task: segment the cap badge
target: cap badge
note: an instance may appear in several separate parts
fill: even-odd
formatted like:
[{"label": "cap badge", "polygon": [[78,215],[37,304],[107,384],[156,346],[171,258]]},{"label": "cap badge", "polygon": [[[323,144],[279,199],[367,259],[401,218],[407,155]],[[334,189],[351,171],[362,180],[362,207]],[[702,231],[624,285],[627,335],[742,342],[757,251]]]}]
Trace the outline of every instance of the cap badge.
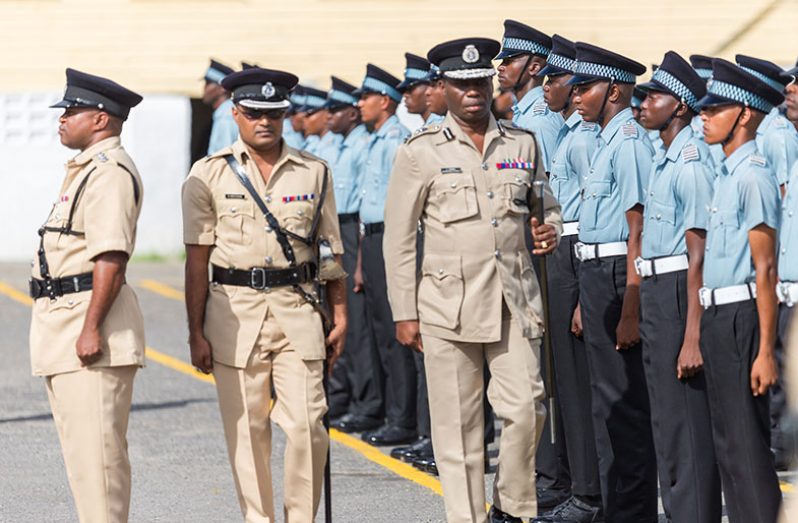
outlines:
[{"label": "cap badge", "polygon": [[465,47],[463,51],[462,56],[463,61],[469,64],[476,63],[480,58],[480,54],[477,48],[474,45],[470,44]]},{"label": "cap badge", "polygon": [[267,99],[272,97],[275,93],[275,89],[272,83],[271,82],[267,82],[266,84],[262,86],[261,91],[262,95]]}]

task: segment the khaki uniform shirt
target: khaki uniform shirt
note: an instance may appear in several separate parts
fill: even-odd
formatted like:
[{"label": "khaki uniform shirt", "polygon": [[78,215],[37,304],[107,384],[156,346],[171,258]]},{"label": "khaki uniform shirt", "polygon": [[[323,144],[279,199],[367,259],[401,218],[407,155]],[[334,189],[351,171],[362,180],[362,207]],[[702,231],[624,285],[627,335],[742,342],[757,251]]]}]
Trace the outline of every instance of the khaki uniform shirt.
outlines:
[{"label": "khaki uniform shirt", "polygon": [[[44,233],[44,248],[51,278],[60,278],[94,271],[94,258],[103,253],[117,251],[132,255],[136,236],[136,225],[142,202],[142,183],[133,161],[121,145],[119,137],[111,137],[91,146],[66,164],[66,177],[46,223],[47,227],[65,227],[79,186],[88,175],[88,180],[75,205],[72,224],[73,230],[83,234]],[[51,375],[79,370],[82,365],[76,354],[76,342],[82,330],[92,291],[88,290],[62,296],[52,301],[47,297],[37,299],[33,306],[30,341],[33,375]],[[134,291],[124,283],[101,327],[104,345],[102,357],[90,367],[100,367],[144,364],[144,332],[143,319]],[[41,279],[38,253],[33,260],[32,277]],[[136,189],[131,174],[135,177]]]},{"label": "khaki uniform shirt", "polygon": [[[539,204],[544,206],[546,220],[561,232],[562,224],[559,205],[552,194],[536,151],[534,136],[529,132],[491,118],[484,142],[484,153],[479,153],[470,139],[449,114],[443,122],[416,135],[399,149],[390,181],[386,210],[384,245],[389,297],[395,321],[419,319],[422,334],[455,341],[486,343],[500,340],[503,299],[525,337],[534,338],[542,336],[542,302],[530,255],[525,245],[524,229],[529,226],[529,215],[536,216]],[[416,269],[416,231],[419,218],[424,228],[424,250],[419,281]],[[544,202],[539,202],[532,189],[534,178],[545,182]],[[514,168],[509,162],[530,162],[529,168]]]},{"label": "khaki uniform shirt", "polygon": [[[243,142],[239,139],[231,146],[195,163],[183,187],[183,214],[184,242],[188,245],[211,245],[210,262],[220,267],[246,270],[254,267],[285,268],[289,266],[275,235],[255,202],[226,162],[224,156],[232,153],[271,212],[285,229],[303,237],[309,236],[321,192],[323,176],[327,176],[327,191],[318,226],[319,238],[328,240],[334,255],[343,253],[335,204],[331,174],[323,161],[312,155],[292,148],[283,143],[282,152],[266,184],[263,180],[254,161],[249,156]],[[306,360],[323,359],[326,353],[321,318],[312,306],[290,286],[274,288],[265,291],[239,286],[211,284],[206,305],[204,332],[212,347],[214,360],[226,365],[244,368],[255,344],[267,311],[271,310],[292,347]],[[312,247],[289,237],[298,264],[315,260]],[[312,284],[305,284],[305,291],[312,292]]]}]

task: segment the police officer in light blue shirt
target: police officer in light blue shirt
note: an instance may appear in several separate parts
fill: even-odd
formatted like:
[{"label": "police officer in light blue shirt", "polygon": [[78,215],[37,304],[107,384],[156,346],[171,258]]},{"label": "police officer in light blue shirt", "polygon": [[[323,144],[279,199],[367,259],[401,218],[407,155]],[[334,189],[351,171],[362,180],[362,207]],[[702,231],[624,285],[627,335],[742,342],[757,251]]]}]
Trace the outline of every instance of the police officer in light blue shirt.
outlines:
[{"label": "police officer in light blue shirt", "polygon": [[291,106],[288,111],[288,116],[284,119],[283,130],[283,138],[286,144],[295,149],[303,149],[305,144],[305,140],[303,132],[304,126],[304,122],[306,115],[304,111],[305,98],[303,86],[297,85],[290,95],[289,99]]},{"label": "police officer in light blue shirt", "polygon": [[384,210],[389,178],[397,150],[409,135],[409,131],[400,123],[395,113],[402,96],[398,89],[401,80],[373,64],[368,64],[366,75],[358,92],[361,117],[370,134],[364,162],[359,213],[363,235],[361,242],[362,283],[366,298],[369,325],[377,343],[382,367],[374,370],[383,373],[379,378],[384,385],[385,395],[385,423],[374,431],[363,432],[362,440],[377,445],[399,445],[413,442],[416,438],[416,372],[413,352],[397,343],[391,309],[388,301],[382,243],[384,230]]},{"label": "police officer in light blue shirt", "polygon": [[692,118],[699,113],[698,101],[706,94],[706,83],[681,56],[670,50],[649,82],[639,87],[648,93],[642,104],[640,124],[658,133],[663,148],[655,159],[645,199],[641,257],[636,260],[636,271],[642,279],[640,291],[641,313],[640,333],[652,416],[656,421],[653,426],[663,508],[668,522],[718,523],[721,518],[721,487],[715,457],[705,379],[701,370],[703,362],[699,346],[701,307],[699,302],[709,205],[712,199],[713,163],[702,135],[696,136],[691,126]]},{"label": "police officer in light blue shirt", "polygon": [[[781,188],[785,189],[793,165],[798,159],[798,131],[787,118],[780,113],[778,107],[774,107],[767,115],[757,130],[756,142],[758,150],[766,159],[770,167],[776,175],[777,181]],[[738,54],[735,58],[737,65],[747,72],[760,79],[774,89],[781,92],[790,81],[788,76],[783,75],[784,70],[773,62]]]},{"label": "police officer in light blue shirt", "polygon": [[703,273],[704,285],[699,295],[705,310],[701,319],[701,344],[716,454],[721,476],[729,521],[776,521],[781,500],[781,494],[770,448],[769,387],[778,379],[774,352],[777,310],[776,283],[776,233],[779,223],[779,189],[771,167],[757,149],[755,139],[757,128],[769,112],[783,101],[783,95],[758,77],[725,60],[714,59],[713,76],[706,96],[700,101],[706,144],[722,144],[726,158],[718,169],[710,211]]},{"label": "police officer in light blue shirt", "polygon": [[331,164],[334,160],[342,140],[340,136],[327,132],[327,111],[325,107],[328,92],[310,87],[304,87],[305,102],[303,108],[306,114],[304,124],[305,145],[304,150],[321,158]]},{"label": "police officer in light blue shirt", "polygon": [[543,77],[536,74],[546,65],[546,58],[550,52],[552,44],[549,36],[525,24],[512,20],[505,20],[504,24],[505,28],[501,52],[494,58],[502,63],[497,67],[499,83],[502,89],[512,91],[517,99],[513,111],[513,123],[534,132],[546,171],[550,172],[550,160],[556,147],[557,136],[563,124],[562,116],[558,113],[550,111],[543,97]]},{"label": "police officer in light blue shirt", "polygon": [[573,102],[585,121],[597,123],[601,128],[583,187],[579,216],[579,243],[575,246],[577,256],[582,261],[579,274],[581,314],[592,387],[593,424],[599,461],[605,520],[610,521],[657,521],[657,494],[656,461],[652,437],[648,395],[644,373],[638,329],[639,317],[639,277],[635,274],[633,260],[639,255],[644,196],[652,164],[653,149],[645,132],[634,119],[629,105],[637,75],[645,72],[645,66],[618,54],[584,43],[577,43],[576,73],[569,83],[575,85]]},{"label": "police officer in light blue shirt", "polygon": [[212,59],[204,77],[205,83],[202,100],[213,109],[211,131],[208,148],[208,155],[213,153],[232,144],[238,137],[239,132],[238,127],[233,118],[232,113],[233,104],[226,90],[220,85],[223,78],[234,71],[232,68]]},{"label": "police officer in light blue shirt", "polygon": [[424,124],[424,128],[440,124],[443,121],[448,110],[444,94],[444,84],[441,77],[441,73],[438,67],[431,63],[428,75],[429,85],[427,92],[427,103],[430,113]]},{"label": "police officer in light blue shirt", "polygon": [[411,53],[405,53],[406,65],[404,74],[404,78],[396,88],[402,93],[405,107],[409,114],[415,114],[420,115],[425,125],[431,114],[427,100],[427,91],[430,85],[430,69],[431,65],[429,61],[422,57]]},{"label": "police officer in light blue shirt", "polygon": [[558,425],[563,426],[558,439],[564,440],[570,497],[550,509],[539,506],[539,512],[546,514],[539,521],[547,523],[571,522],[586,523],[602,519],[602,506],[597,454],[592,426],[590,380],[586,352],[579,328],[574,333],[572,323],[581,324],[578,312],[580,261],[576,259],[573,247],[577,241],[579,208],[581,197],[581,179],[588,173],[590,160],[595,149],[599,125],[583,121],[572,101],[573,86],[567,84],[574,72],[576,52],[574,43],[558,35],[552,35],[552,52],[548,55],[547,64],[538,74],[547,78],[544,88],[544,98],[550,111],[561,114],[565,122],[558,133],[556,148],[551,160],[550,185],[561,207],[564,229],[560,243],[547,262],[549,291],[549,330],[552,341],[556,386],[555,390],[558,407]]},{"label": "police officer in light blue shirt", "polygon": [[[711,82],[712,74],[712,62],[713,58],[705,55],[694,54],[689,57],[691,65],[698,75],[707,83]],[[709,148],[713,161],[716,167],[720,166],[725,158],[721,144],[710,144]],[[703,139],[703,121],[699,115],[695,115],[691,125],[696,135]]]}]

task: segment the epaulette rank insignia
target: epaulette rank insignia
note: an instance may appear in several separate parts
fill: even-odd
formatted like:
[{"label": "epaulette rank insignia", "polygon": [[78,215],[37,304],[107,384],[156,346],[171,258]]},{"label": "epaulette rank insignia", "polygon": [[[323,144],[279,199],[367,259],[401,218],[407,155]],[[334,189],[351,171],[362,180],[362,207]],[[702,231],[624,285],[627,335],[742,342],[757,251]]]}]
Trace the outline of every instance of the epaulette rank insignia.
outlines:
[{"label": "epaulette rank insignia", "polygon": [[632,122],[628,122],[622,126],[622,130],[623,136],[628,137],[638,137],[638,131],[636,125]]},{"label": "epaulette rank insignia", "polygon": [[453,133],[450,128],[447,127],[443,129],[444,138],[445,137],[447,141],[450,141],[454,139],[454,137]]},{"label": "epaulette rank insignia", "polygon": [[588,122],[583,120],[580,125],[583,130],[591,130],[589,131],[595,130],[596,124],[595,122]]},{"label": "epaulette rank insignia", "polygon": [[681,153],[683,161],[690,161],[699,160],[700,156],[698,148],[693,144],[689,144],[683,148]]},{"label": "epaulette rank insignia", "polygon": [[533,105],[532,110],[533,115],[541,115],[546,113],[548,108],[548,107],[545,101],[541,101]]},{"label": "epaulette rank insignia", "polygon": [[315,193],[310,193],[308,194],[296,195],[284,196],[281,202],[286,203],[298,201],[307,201],[315,199]]},{"label": "epaulette rank insignia", "polygon": [[502,162],[498,162],[496,165],[497,170],[510,169],[523,169],[534,170],[535,164],[532,162],[525,161],[521,158],[517,158],[515,159],[507,159]]},{"label": "epaulette rank insignia", "polygon": [[96,157],[98,161],[104,163],[109,161],[109,159],[105,153],[103,152],[101,152],[97,154]]},{"label": "epaulette rank insignia", "polygon": [[764,167],[766,164],[766,160],[763,156],[756,154],[752,154],[749,158],[749,162],[752,164]]}]

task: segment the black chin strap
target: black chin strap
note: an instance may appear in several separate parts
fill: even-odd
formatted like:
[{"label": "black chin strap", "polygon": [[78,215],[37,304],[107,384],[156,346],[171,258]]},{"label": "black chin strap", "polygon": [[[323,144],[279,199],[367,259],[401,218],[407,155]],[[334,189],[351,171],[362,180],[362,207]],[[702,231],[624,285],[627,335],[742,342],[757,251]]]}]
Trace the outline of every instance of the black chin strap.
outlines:
[{"label": "black chin strap", "polygon": [[525,72],[528,68],[533,55],[528,55],[523,68],[520,73],[516,82],[512,89],[515,94],[521,89],[522,85],[522,80]]},{"label": "black chin strap", "polygon": [[609,82],[608,87],[605,93],[600,112],[598,116],[597,122],[603,126],[603,119],[606,107],[607,102],[612,88],[615,83],[615,79],[611,77]]},{"label": "black chin strap", "polygon": [[569,108],[571,104],[573,94],[574,90],[574,86],[572,85],[569,90],[569,93],[566,101],[564,106],[563,107],[560,112],[566,112]]},{"label": "black chin strap", "polygon": [[721,143],[722,147],[732,140],[735,131],[743,114],[745,110],[745,107],[743,107],[737,117],[734,123],[726,137]]},{"label": "black chin strap", "polygon": [[668,128],[671,123],[676,116],[678,111],[679,111],[683,104],[684,103],[680,102],[679,103],[675,109],[671,114],[667,120],[665,122],[657,131],[661,132]]}]

